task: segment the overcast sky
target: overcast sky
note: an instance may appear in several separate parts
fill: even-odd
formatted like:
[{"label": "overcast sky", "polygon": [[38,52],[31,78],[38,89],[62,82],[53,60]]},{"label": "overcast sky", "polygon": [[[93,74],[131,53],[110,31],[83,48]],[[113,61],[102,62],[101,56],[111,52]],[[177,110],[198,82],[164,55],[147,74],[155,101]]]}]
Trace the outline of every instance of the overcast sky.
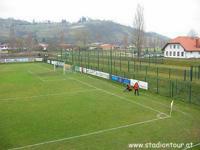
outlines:
[{"label": "overcast sky", "polygon": [[74,22],[78,20],[81,16],[85,16],[94,19],[100,19],[111,20],[117,22],[121,24],[132,26],[133,25],[134,15],[136,7],[139,2],[144,7],[145,27],[145,31],[152,31],[168,36],[172,38],[176,36],[183,35],[187,35],[190,29],[194,29],[200,36],[200,0],[0,0],[0,18],[6,18],[11,17],[17,19],[21,19],[31,21],[34,19],[37,21],[51,20],[54,21],[61,21],[61,19],[66,19],[67,21]]}]

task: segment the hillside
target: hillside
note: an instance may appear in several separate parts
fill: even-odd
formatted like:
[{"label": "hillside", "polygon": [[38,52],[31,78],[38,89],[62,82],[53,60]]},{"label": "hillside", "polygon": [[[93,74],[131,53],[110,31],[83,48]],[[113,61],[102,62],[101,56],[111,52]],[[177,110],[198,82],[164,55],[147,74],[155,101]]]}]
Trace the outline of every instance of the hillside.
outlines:
[{"label": "hillside", "polygon": [[[125,40],[129,43],[131,42],[134,29],[128,26],[125,26],[111,21],[99,20],[94,20],[90,19],[86,20],[82,20],[75,23],[70,23],[66,21],[56,22],[49,22],[51,21],[37,23],[11,19],[0,19],[0,42],[7,42],[11,34],[12,29],[15,37],[25,39],[31,33],[32,36],[40,42],[61,42],[72,43],[74,44],[81,41],[85,40],[85,42],[90,43],[97,42],[108,43],[123,44]],[[169,39],[165,36],[152,32],[146,33],[147,40],[151,42],[159,41],[160,43]]]}]

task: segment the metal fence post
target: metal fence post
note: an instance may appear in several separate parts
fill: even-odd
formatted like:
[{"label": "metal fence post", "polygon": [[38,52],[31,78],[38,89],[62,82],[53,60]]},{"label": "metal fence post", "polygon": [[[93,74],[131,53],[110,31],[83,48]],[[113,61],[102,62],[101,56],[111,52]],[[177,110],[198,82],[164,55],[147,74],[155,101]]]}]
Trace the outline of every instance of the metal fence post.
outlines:
[{"label": "metal fence post", "polygon": [[115,58],[113,64],[114,68],[114,72],[116,70],[115,65]]},{"label": "metal fence post", "polygon": [[63,50],[61,48],[61,62],[63,58]]},{"label": "metal fence post", "polygon": [[159,85],[158,81],[159,83],[159,80],[157,76],[157,92],[156,92],[158,95],[159,91],[159,86],[158,85]]},{"label": "metal fence post", "polygon": [[97,50],[98,54],[98,71],[99,69],[99,50]]},{"label": "metal fence post", "polygon": [[149,55],[149,67],[150,65],[150,53]]},{"label": "metal fence post", "polygon": [[103,69],[104,67],[104,53],[103,55],[104,51],[103,49],[102,51],[102,57]]},{"label": "metal fence post", "polygon": [[174,95],[174,82],[172,80],[171,84],[172,88],[171,86],[171,96],[173,99]]},{"label": "metal fence post", "polygon": [[198,79],[200,79],[200,66],[198,66]]},{"label": "metal fence post", "polygon": [[74,63],[74,54],[72,49],[72,66]]},{"label": "metal fence post", "polygon": [[79,67],[81,63],[80,58],[80,49],[79,50],[78,61]]},{"label": "metal fence post", "polygon": [[193,77],[193,66],[191,66],[190,69],[190,81],[192,81]]},{"label": "metal fence post", "polygon": [[172,88],[171,83],[171,79],[169,82],[169,95],[171,98],[171,92],[172,94],[171,90],[171,86]]},{"label": "metal fence post", "polygon": [[85,55],[84,58],[85,56],[85,63],[84,64],[86,68],[87,62],[86,51],[84,51]]},{"label": "metal fence post", "polygon": [[158,66],[157,68],[157,79],[158,77]]},{"label": "metal fence post", "polygon": [[120,52],[120,72],[121,70],[121,50]]},{"label": "metal fence post", "polygon": [[159,89],[158,84],[158,80],[159,82],[158,75],[158,66],[157,69],[157,94],[159,91],[158,87]]},{"label": "metal fence post", "polygon": [[147,75],[147,65],[146,67],[146,77]]},{"label": "metal fence post", "polygon": [[130,72],[130,63],[128,59],[128,72]]},{"label": "metal fence post", "polygon": [[169,79],[171,79],[171,69],[169,67]]}]

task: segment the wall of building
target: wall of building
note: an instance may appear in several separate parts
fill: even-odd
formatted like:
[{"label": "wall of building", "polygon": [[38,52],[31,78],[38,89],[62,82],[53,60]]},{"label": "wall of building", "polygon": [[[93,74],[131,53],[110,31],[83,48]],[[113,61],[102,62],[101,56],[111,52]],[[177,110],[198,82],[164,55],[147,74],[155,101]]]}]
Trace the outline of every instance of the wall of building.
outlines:
[{"label": "wall of building", "polygon": [[0,45],[0,50],[8,50],[9,49],[7,45]]},{"label": "wall of building", "polygon": [[183,47],[179,44],[169,44],[165,47],[164,56],[164,57],[177,58],[186,58],[186,55]]},{"label": "wall of building", "polygon": [[200,52],[186,52],[186,58],[200,58]]},{"label": "wall of building", "polygon": [[183,47],[179,44],[168,44],[165,48],[164,53],[164,57],[175,58],[200,58],[200,52],[189,52],[185,51]]}]

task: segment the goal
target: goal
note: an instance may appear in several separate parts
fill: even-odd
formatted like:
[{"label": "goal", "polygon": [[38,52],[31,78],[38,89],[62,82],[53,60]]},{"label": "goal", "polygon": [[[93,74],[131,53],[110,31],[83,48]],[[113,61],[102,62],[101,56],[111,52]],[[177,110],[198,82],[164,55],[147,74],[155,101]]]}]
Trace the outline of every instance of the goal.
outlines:
[{"label": "goal", "polygon": [[63,67],[63,74],[65,74],[67,72],[72,72],[72,67],[73,69],[72,65],[66,64],[64,64]]}]

